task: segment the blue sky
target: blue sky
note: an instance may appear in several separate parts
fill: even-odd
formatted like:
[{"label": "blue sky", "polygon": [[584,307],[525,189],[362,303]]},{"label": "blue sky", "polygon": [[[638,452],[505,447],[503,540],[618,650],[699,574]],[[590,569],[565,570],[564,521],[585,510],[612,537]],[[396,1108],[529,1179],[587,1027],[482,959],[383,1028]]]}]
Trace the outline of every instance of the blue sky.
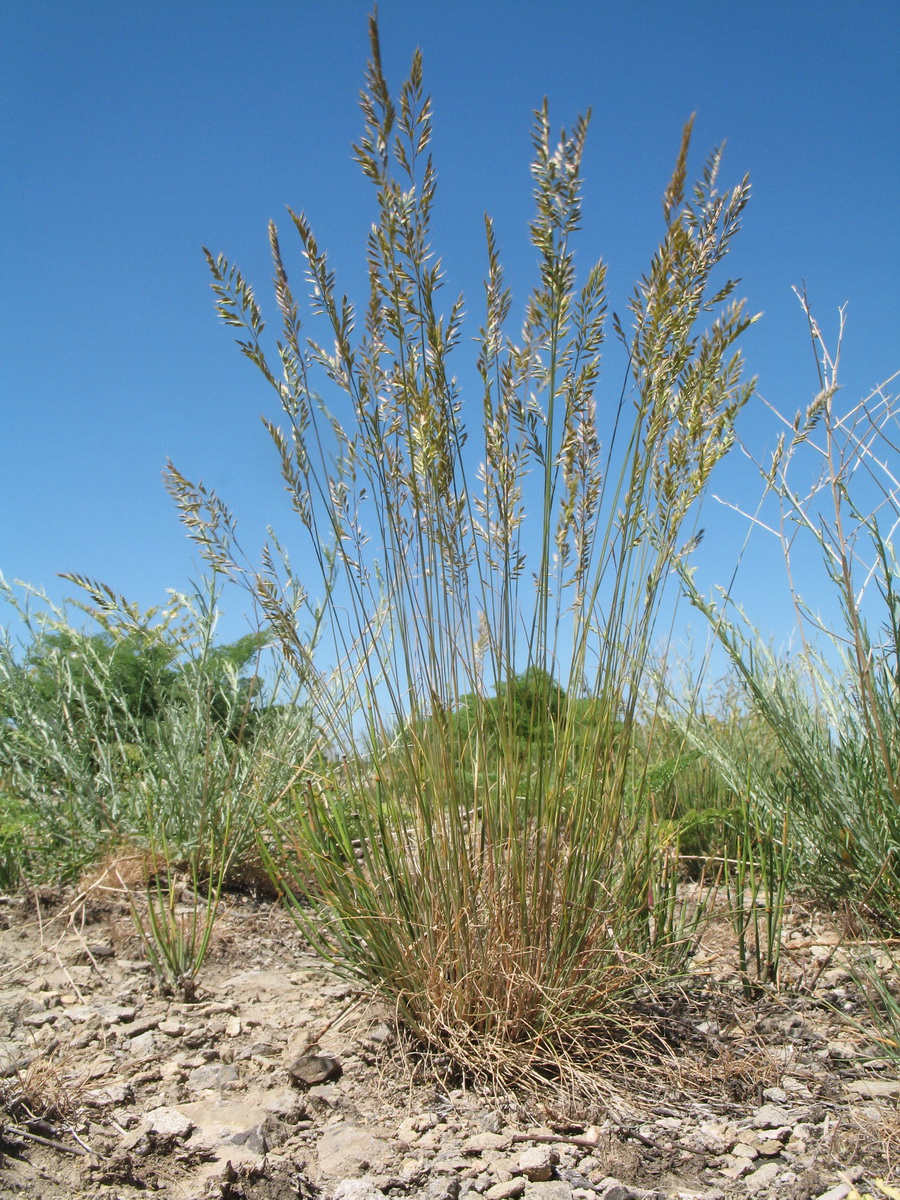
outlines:
[{"label": "blue sky", "polygon": [[[289,262],[300,257],[287,228],[285,205],[305,211],[332,258],[341,289],[364,299],[364,244],[373,211],[371,189],[352,162],[351,144],[362,128],[357,102],[368,52],[366,3],[356,0],[137,4],[127,0],[7,0],[0,8],[0,259],[3,276],[0,322],[1,490],[0,571],[61,596],[73,590],[56,575],[69,570],[98,578],[142,605],[159,603],[168,588],[187,589],[199,566],[160,479],[165,460],[220,492],[236,512],[246,546],[261,544],[267,521],[289,534],[290,519],[259,412],[273,413],[269,393],[215,317],[201,245],[238,262],[271,312],[266,222],[280,222]],[[531,113],[547,95],[556,127],[592,106],[579,262],[608,261],[610,307],[621,311],[661,232],[660,198],[676,157],[682,123],[696,111],[692,169],[698,173],[707,152],[726,139],[723,184],[751,176],[754,194],[730,264],[751,309],[765,314],[744,340],[747,363],[765,397],[791,415],[815,389],[814,362],[792,286],[804,280],[823,329],[836,331],[838,306],[848,304],[843,376],[848,395],[859,397],[900,366],[897,227],[900,13],[894,3],[772,2],[525,0],[381,0],[380,20],[385,72],[398,87],[419,45],[435,110],[434,150],[439,182],[434,241],[449,275],[447,297],[466,292],[473,338],[480,322],[484,211],[493,215],[509,282],[521,302],[534,275],[529,241]],[[737,585],[753,616],[778,640],[789,636],[789,610],[774,598],[775,547],[756,538]],[[709,504],[701,566],[705,586],[729,580],[744,530],[739,517]],[[736,456],[721,471],[714,490],[745,506],[756,497],[754,477]],[[742,416],[742,434],[758,449],[774,443],[774,426],[756,402]],[[613,402],[623,363],[611,340],[603,386]],[[225,636],[242,633],[243,598],[226,600]]]}]

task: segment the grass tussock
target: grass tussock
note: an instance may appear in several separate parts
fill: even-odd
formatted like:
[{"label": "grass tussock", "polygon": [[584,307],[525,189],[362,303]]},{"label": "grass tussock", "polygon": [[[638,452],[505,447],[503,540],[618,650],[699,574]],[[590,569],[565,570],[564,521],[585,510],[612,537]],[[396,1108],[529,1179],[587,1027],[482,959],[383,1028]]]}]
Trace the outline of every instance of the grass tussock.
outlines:
[{"label": "grass tussock", "polygon": [[418,54],[397,97],[387,88],[374,21],[357,162],[374,187],[375,213],[367,247],[369,298],[359,313],[338,290],[325,253],[303,214],[290,213],[310,300],[309,330],[277,228],[269,226],[280,332],[269,346],[262,312],[246,279],[222,256],[208,255],[220,315],[278,398],[280,422],[265,420],[304,539],[300,575],[279,543],[267,545],[258,570],[239,557],[232,516],[220,499],[171,468],[168,483],[190,532],[214,566],[249,586],[303,682],[314,719],[332,734],[331,752],[295,791],[292,814],[270,820],[270,865],[310,937],[332,960],[383,992],[418,1033],[476,1073],[553,1073],[564,1060],[627,1044],[636,1029],[623,1001],[683,964],[690,937],[675,894],[677,867],[672,831],[657,825],[646,785],[648,759],[635,740],[638,699],[667,583],[692,548],[695,510],[714,467],[732,444],[734,419],[750,394],[736,343],[751,321],[720,271],[749,196],[748,183],[719,192],[720,154],[712,154],[691,193],[686,192],[689,122],[664,196],[662,241],[629,301],[630,324],[612,320],[629,362],[623,389],[599,403],[598,388],[607,309],[602,262],[577,281],[575,259],[587,117],[554,139],[546,104],[536,113],[532,140],[535,213],[530,232],[538,273],[516,336],[493,226],[487,218],[485,302],[471,397],[465,399],[453,365],[463,334],[463,298],[442,307],[444,275],[430,243],[437,179],[430,151],[431,113]]},{"label": "grass tussock", "polygon": [[[721,728],[672,694],[672,707],[690,744],[716,766],[727,786],[756,814],[756,821],[784,831],[778,839],[789,882],[826,904],[847,904],[888,930],[897,931],[900,908],[900,730],[900,615],[893,536],[900,519],[900,495],[891,463],[897,436],[897,401],[885,385],[857,404],[842,403],[838,378],[839,352],[831,356],[812,317],[809,324],[820,364],[819,389],[813,400],[791,420],[781,417],[785,430],[770,460],[760,466],[764,490],[755,521],[778,539],[797,618],[798,646],[790,655],[775,652],[727,595],[715,602],[702,597],[686,575],[685,583],[692,601],[707,615],[730,660],[738,693],[736,727],[745,732],[754,731],[762,752],[747,754],[743,736],[723,737]],[[820,555],[821,577],[801,587],[797,564],[810,546]]]}]

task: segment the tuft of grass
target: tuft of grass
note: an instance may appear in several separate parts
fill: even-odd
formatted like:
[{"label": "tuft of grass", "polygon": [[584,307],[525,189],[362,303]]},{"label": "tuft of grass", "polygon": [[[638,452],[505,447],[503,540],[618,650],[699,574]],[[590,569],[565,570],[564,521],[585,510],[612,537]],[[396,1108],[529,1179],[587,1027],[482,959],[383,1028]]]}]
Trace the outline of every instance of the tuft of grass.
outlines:
[{"label": "tuft of grass", "polygon": [[885,938],[880,930],[871,928],[865,921],[860,921],[867,940],[864,951],[850,959],[849,970],[865,1002],[869,1017],[869,1028],[864,1029],[861,1023],[845,1016],[859,1029],[866,1033],[879,1048],[882,1054],[900,1067],[900,959],[896,951],[896,941]]},{"label": "tuft of grass", "polygon": [[302,681],[315,719],[330,735],[330,751],[293,791],[293,811],[270,818],[269,864],[311,941],[345,970],[380,990],[421,1038],[472,1072],[511,1079],[546,1078],[606,1052],[624,1053],[640,1039],[630,996],[681,967],[691,939],[675,894],[678,852],[668,831],[658,829],[646,782],[649,758],[636,738],[638,699],[668,579],[692,549],[694,513],[713,469],[732,444],[734,418],[750,394],[736,344],[751,320],[719,272],[750,194],[747,181],[720,193],[717,151],[687,196],[688,122],[664,200],[662,242],[629,301],[630,325],[612,319],[629,361],[623,390],[600,407],[597,392],[606,325],[605,266],[599,262],[577,283],[575,259],[587,117],[553,139],[547,103],[536,113],[532,137],[535,214],[530,230],[538,271],[517,337],[492,222],[485,221],[487,274],[472,397],[466,401],[453,364],[462,339],[464,299],[443,302],[444,275],[430,244],[437,178],[430,151],[431,113],[418,52],[397,96],[387,87],[374,18],[357,162],[375,190],[375,215],[366,250],[370,294],[360,313],[339,292],[326,255],[304,215],[290,212],[318,337],[307,326],[275,225],[269,229],[281,330],[273,347],[250,283],[224,256],[207,253],[219,314],[278,398],[281,424],[265,419],[303,537],[303,574],[291,569],[287,544],[271,541],[256,568],[239,554],[232,515],[220,498],[169,466],[168,485],[192,536],[213,565],[249,586]]},{"label": "tuft of grass", "polygon": [[[776,505],[776,518],[766,517],[766,529],[778,536],[797,617],[800,647],[791,657],[776,654],[726,595],[717,603],[700,596],[686,572],[682,575],[691,600],[706,614],[729,657],[749,715],[768,730],[775,751],[748,759],[684,709],[680,719],[690,743],[716,762],[726,783],[746,799],[760,820],[787,825],[792,852],[792,881],[827,904],[850,902],[896,931],[900,906],[900,719],[900,604],[892,539],[900,517],[900,492],[890,464],[897,434],[897,400],[883,385],[859,404],[840,404],[837,352],[831,356],[811,315],[810,329],[820,364],[819,393],[792,421],[781,417],[786,429],[769,463],[761,464],[765,503]],[[809,539],[822,557],[823,579],[810,592],[831,601],[834,612],[819,612],[799,589],[796,562]]]}]

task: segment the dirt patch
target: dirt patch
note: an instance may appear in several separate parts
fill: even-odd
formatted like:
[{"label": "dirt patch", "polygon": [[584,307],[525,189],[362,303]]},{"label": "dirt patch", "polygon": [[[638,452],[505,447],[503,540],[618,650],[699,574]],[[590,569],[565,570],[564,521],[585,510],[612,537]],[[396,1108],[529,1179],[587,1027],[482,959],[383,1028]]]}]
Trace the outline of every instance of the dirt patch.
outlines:
[{"label": "dirt patch", "polygon": [[890,1062],[846,1018],[865,1014],[843,962],[839,931],[824,916],[796,907],[785,927],[783,977],[797,991],[768,994],[750,1004],[741,995],[727,922],[705,935],[686,985],[644,1005],[666,1050],[666,1069],[635,1063],[618,1078],[604,1080],[596,1103],[579,1111],[551,1092],[537,1101],[462,1085],[417,1056],[385,1009],[311,955],[288,915],[272,902],[231,895],[224,905],[194,1004],[160,995],[121,896],[114,888],[81,896],[61,893],[0,900],[0,1197],[71,1200],[128,1200],[153,1194],[177,1200],[381,1199],[385,1196],[546,1200],[721,1200],[743,1196],[840,1200],[850,1180],[890,1176],[900,1144],[900,1083]]}]

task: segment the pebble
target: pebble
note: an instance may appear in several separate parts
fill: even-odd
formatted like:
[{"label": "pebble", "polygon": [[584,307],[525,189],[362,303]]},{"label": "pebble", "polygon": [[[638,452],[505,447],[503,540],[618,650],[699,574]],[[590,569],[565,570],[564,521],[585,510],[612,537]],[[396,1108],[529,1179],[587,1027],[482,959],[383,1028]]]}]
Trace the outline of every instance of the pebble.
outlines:
[{"label": "pebble", "polygon": [[751,1174],[747,1175],[744,1181],[745,1188],[752,1194],[767,1188],[775,1181],[779,1174],[784,1169],[782,1164],[766,1162]]},{"label": "pebble", "polygon": [[103,1003],[96,1006],[96,1010],[100,1017],[101,1021],[104,1025],[109,1025],[133,1022],[137,1013],[136,1007],[132,1005],[120,1005],[109,1003]]},{"label": "pebble", "polygon": [[488,1131],[484,1131],[473,1135],[464,1140],[460,1148],[463,1155],[476,1155],[493,1150],[506,1150],[510,1144],[510,1139],[505,1135]]},{"label": "pebble", "polygon": [[375,1186],[372,1180],[365,1177],[345,1179],[337,1185],[332,1194],[334,1200],[383,1200],[385,1193]]},{"label": "pebble", "polygon": [[136,1057],[142,1058],[151,1056],[154,1052],[155,1048],[155,1040],[153,1030],[148,1030],[130,1039],[128,1044],[130,1053]]},{"label": "pebble", "polygon": [[525,1192],[526,1184],[525,1177],[519,1176],[495,1184],[487,1189],[484,1194],[486,1200],[514,1200]]},{"label": "pebble", "polygon": [[515,1170],[532,1182],[546,1181],[552,1179],[554,1168],[558,1161],[558,1153],[552,1145],[538,1145],[525,1150],[519,1155]]},{"label": "pebble", "polygon": [[757,1109],[753,1117],[752,1122],[754,1129],[763,1129],[775,1127],[784,1127],[791,1124],[791,1114],[785,1107],[769,1103]]},{"label": "pebble", "polygon": [[222,1090],[229,1083],[237,1081],[239,1077],[238,1070],[233,1066],[221,1063],[210,1063],[196,1068],[190,1072],[187,1078],[190,1088],[195,1091],[210,1090]]},{"label": "pebble", "polygon": [[561,1180],[537,1181],[527,1183],[524,1194],[525,1200],[572,1200],[573,1190],[570,1184]]},{"label": "pebble", "polygon": [[325,1128],[316,1148],[319,1169],[324,1175],[339,1179],[358,1176],[374,1167],[384,1166],[391,1158],[391,1149],[387,1141],[350,1122],[342,1122]]},{"label": "pebble", "polygon": [[900,1080],[887,1080],[861,1079],[852,1081],[846,1085],[846,1091],[859,1096],[871,1099],[889,1099],[900,1095]]},{"label": "pebble", "polygon": [[288,1072],[296,1082],[309,1087],[326,1083],[340,1078],[344,1072],[339,1060],[331,1056],[299,1054],[289,1058],[285,1065]]},{"label": "pebble", "polygon": [[844,1200],[850,1194],[850,1185],[846,1184],[838,1184],[820,1195],[816,1200]]},{"label": "pebble", "polygon": [[163,1106],[145,1113],[142,1124],[144,1129],[163,1139],[185,1140],[195,1128],[194,1122],[175,1108]]},{"label": "pebble", "polygon": [[60,1014],[53,1010],[42,1010],[29,1015],[23,1018],[22,1024],[31,1028],[37,1028],[49,1024],[55,1023]]}]

